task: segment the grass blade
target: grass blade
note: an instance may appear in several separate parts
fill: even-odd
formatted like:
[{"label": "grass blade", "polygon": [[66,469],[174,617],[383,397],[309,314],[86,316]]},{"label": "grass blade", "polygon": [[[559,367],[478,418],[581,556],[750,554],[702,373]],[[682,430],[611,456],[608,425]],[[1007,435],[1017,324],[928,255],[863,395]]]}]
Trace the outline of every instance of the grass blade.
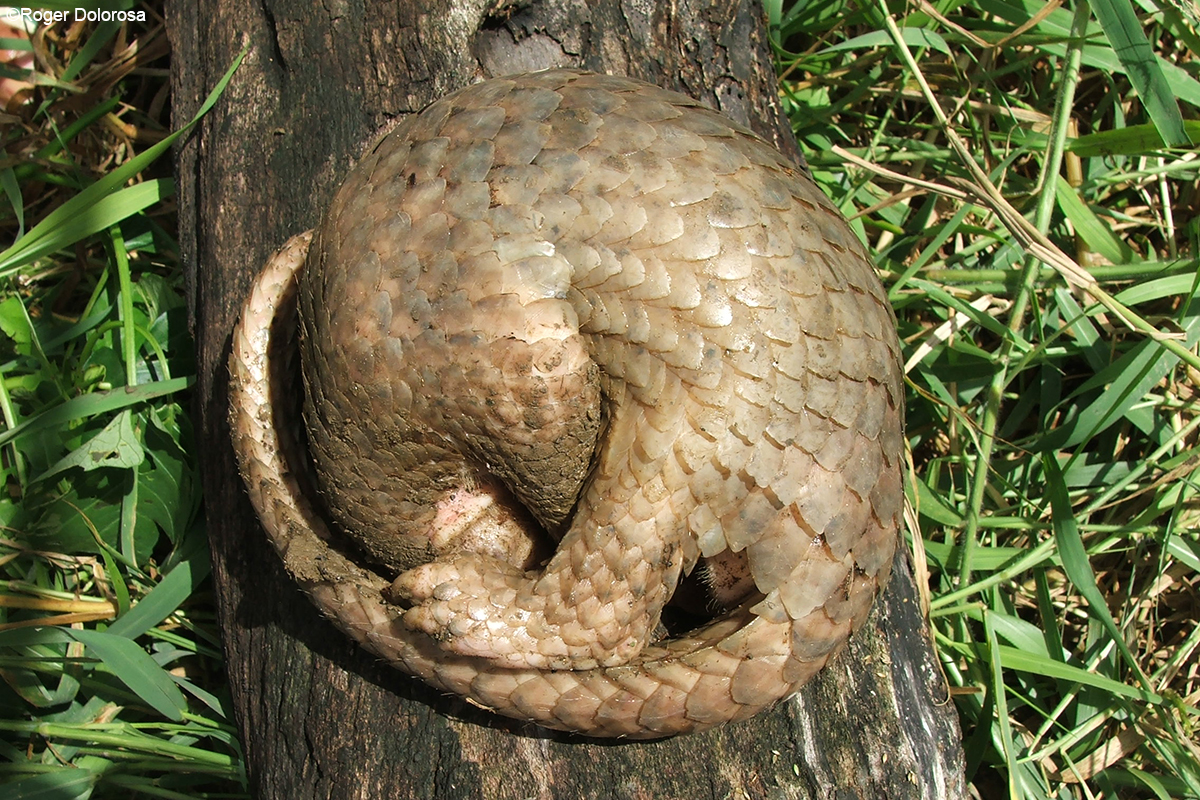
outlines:
[{"label": "grass blade", "polygon": [[1135,89],[1145,105],[1146,112],[1162,137],[1163,142],[1170,147],[1184,147],[1192,145],[1192,141],[1184,127],[1179,107],[1134,11],[1128,0],[1092,0],[1092,7],[1097,19],[1113,47]]},{"label": "grass blade", "polygon": [[[1073,139],[1068,142],[1067,149],[1082,158],[1118,155],[1141,155],[1148,154],[1166,147],[1163,138],[1157,127],[1151,124],[1143,124],[1108,130],[1102,130]],[[1186,132],[1192,141],[1200,140],[1200,120],[1185,120],[1183,124]]]},{"label": "grass blade", "polygon": [[192,558],[179,564],[169,573],[134,607],[127,613],[121,616],[107,631],[110,635],[135,638],[155,626],[177,610],[211,571],[207,550],[198,550]]},{"label": "grass blade", "polygon": [[[186,125],[86,188],[49,214],[14,245],[0,254],[0,276],[32,261],[32,252],[46,253],[54,250],[35,247],[43,239],[57,235],[58,229],[70,225],[75,218],[86,213],[104,198],[116,191],[166,152],[176,140],[192,128],[217,101],[248,51],[244,49],[210,93],[194,118]],[[114,224],[117,220],[112,220],[107,224]]]},{"label": "grass blade", "polygon": [[1132,250],[1114,235],[1111,230],[1080,198],[1076,190],[1060,175],[1056,182],[1056,197],[1059,207],[1070,221],[1078,234],[1090,248],[1112,264],[1126,264],[1133,260]]},{"label": "grass blade", "polygon": [[[1118,648],[1145,691],[1141,699],[1151,701],[1148,679],[1142,672],[1121,631],[1117,625],[1097,585],[1088,555],[1083,543],[1060,469],[1052,454],[1043,454],[1042,462],[1047,474],[1046,487],[1051,504],[1053,528],[1064,571],[1086,602],[1090,614],[1101,623]],[[1128,694],[1135,689],[1113,681],[1108,691]]]},{"label": "grass blade", "polygon": [[1005,668],[1052,678],[1099,689],[1105,692],[1135,699],[1161,702],[1163,698],[1153,693],[1141,691],[1124,683],[1108,678],[1094,671],[1040,655],[1007,645],[997,645],[1000,659]]}]

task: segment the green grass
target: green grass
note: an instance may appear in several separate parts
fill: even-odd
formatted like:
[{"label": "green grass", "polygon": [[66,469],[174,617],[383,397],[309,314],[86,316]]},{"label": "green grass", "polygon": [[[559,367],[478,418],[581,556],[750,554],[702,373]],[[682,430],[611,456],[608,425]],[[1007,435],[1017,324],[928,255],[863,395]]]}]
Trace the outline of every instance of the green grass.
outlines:
[{"label": "green grass", "polygon": [[[191,424],[183,403],[195,372],[170,202],[174,182],[156,162],[177,138],[163,130],[166,54],[162,28],[99,24],[76,42],[51,33],[41,44],[64,69],[13,116],[20,124],[4,126],[6,156],[0,166],[8,207],[0,216],[13,244],[0,254],[1,410],[0,465],[7,490],[0,499],[0,771],[6,797],[230,797],[245,793],[240,747],[226,713],[220,650],[210,598],[201,589],[209,570]],[[75,96],[89,92],[99,97],[80,111]],[[2,43],[17,50],[33,46],[19,39]],[[122,79],[107,87],[97,84],[115,73]]]},{"label": "green grass", "polygon": [[[783,80],[780,89],[817,181],[844,211],[877,259],[899,319],[909,382],[911,544],[943,669],[962,720],[969,778],[981,798],[1199,797],[1200,567],[1197,428],[1200,161],[1189,139],[1200,142],[1197,13],[1189,4],[1103,0],[1088,7],[1007,0],[902,5],[824,0],[783,7],[767,2]],[[186,394],[194,373],[175,247],[170,175],[158,156],[167,146],[162,28],[94,25],[81,40],[46,38],[60,72],[38,77],[32,100],[2,130],[0,237],[0,311],[0,465],[7,490],[0,498],[0,778],[10,797],[228,797],[246,791],[240,752],[227,712],[214,615],[204,582],[208,567]],[[143,58],[101,86],[97,66],[117,67],[135,41]]]},{"label": "green grass", "polygon": [[788,111],[819,183],[845,212],[876,257],[897,313],[907,361],[913,553],[929,579],[928,609],[938,652],[962,720],[969,778],[983,798],[1200,797],[1198,750],[1200,529],[1197,512],[1200,303],[1196,211],[1199,165],[1190,137],[1199,137],[1200,82],[1177,65],[1196,62],[1195,22],[1183,7],[1108,2],[1058,7],[1018,0],[909,6],[829,2],[770,9]]}]

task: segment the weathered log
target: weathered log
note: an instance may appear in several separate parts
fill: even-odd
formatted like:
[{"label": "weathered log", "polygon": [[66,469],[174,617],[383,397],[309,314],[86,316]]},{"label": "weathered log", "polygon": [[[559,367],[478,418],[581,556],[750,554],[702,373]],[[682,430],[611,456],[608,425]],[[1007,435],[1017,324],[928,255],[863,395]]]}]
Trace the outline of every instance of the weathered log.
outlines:
[{"label": "weathered log", "polygon": [[203,7],[175,0],[167,8],[174,46],[173,88],[176,118],[186,120],[245,43],[250,53],[222,100],[178,153],[180,245],[189,276],[199,362],[198,407],[215,580],[233,701],[256,795],[265,798],[403,797],[574,798],[599,797],[766,797],[953,798],[965,795],[957,719],[930,647],[911,576],[902,556],[876,613],[831,667],[795,699],[756,719],[702,734],[648,743],[597,742],[553,733],[491,716],[383,665],[332,628],[287,578],[254,518],[233,464],[226,420],[227,361],[232,325],[251,277],[286,237],[315,224],[346,170],[376,129],[483,75],[498,75],[553,66],[572,66],[632,75],[698,97],[796,156],[795,144],[778,110],[761,9],[756,3],[698,3],[676,7],[614,2],[470,3],[438,1],[319,5],[291,0],[260,4],[233,2]]}]

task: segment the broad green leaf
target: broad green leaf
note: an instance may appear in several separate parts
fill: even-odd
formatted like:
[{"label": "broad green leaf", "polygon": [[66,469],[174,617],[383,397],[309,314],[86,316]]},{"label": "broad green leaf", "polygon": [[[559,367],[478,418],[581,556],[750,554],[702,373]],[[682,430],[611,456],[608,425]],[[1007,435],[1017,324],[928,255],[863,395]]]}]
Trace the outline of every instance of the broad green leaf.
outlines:
[{"label": "broad green leaf", "polygon": [[1138,464],[1133,462],[1098,459],[1094,462],[1085,456],[1075,458],[1064,472],[1064,481],[1070,489],[1097,487],[1103,488],[1125,479]]},{"label": "broad green leaf", "polygon": [[186,708],[186,700],[167,672],[160,668],[144,650],[130,639],[108,633],[89,630],[60,629],[67,635],[84,644],[85,648],[102,661],[115,677],[121,681],[140,698],[159,713],[171,720],[180,721]]},{"label": "broad green leaf", "polygon": [[43,719],[54,722],[74,724],[92,724],[102,717],[111,717],[116,708],[114,704],[98,696],[89,697],[86,703],[74,703],[70,708],[57,712],[47,714]]},{"label": "broad green leaf", "polygon": [[0,630],[0,647],[8,647],[12,648],[45,646],[67,643],[71,639],[63,635],[60,628],[53,627],[35,628],[17,628],[5,630]]},{"label": "broad green leaf", "polygon": [[61,645],[73,641],[79,641],[88,653],[102,662],[109,672],[156,711],[172,720],[179,721],[186,706],[186,702],[170,675],[157,665],[143,649],[129,638],[105,632],[58,627],[41,628],[0,631],[0,646],[8,647]]},{"label": "broad green leaf", "polygon": [[[144,440],[150,457],[139,469],[138,515],[157,524],[172,542],[179,542],[198,507],[197,480],[191,458],[178,440],[172,437],[160,419],[162,409],[150,409],[146,416]],[[188,447],[192,447],[190,434],[181,434],[187,437]]]},{"label": "broad green leaf", "polygon": [[20,352],[24,354],[29,354],[28,346],[32,341],[33,333],[28,316],[20,297],[14,294],[7,297],[0,304],[0,330],[22,348]]},{"label": "broad green leaf", "polygon": [[101,776],[95,772],[70,766],[64,766],[60,769],[9,783],[5,787],[5,796],[10,800],[87,800],[92,794],[94,788]]},{"label": "broad green leaf", "polygon": [[123,409],[105,427],[82,446],[73,451],[35,480],[43,480],[72,467],[78,467],[86,471],[101,468],[133,468],[143,463],[146,455],[134,429],[130,409]]},{"label": "broad green leaf", "polygon": [[[121,544],[119,540],[123,501],[130,488],[131,474],[129,470],[106,469],[73,475],[71,480],[62,480],[55,484],[34,484],[25,499],[32,521],[26,525],[28,539],[40,548],[72,553],[105,553],[120,552]],[[161,535],[158,527],[151,518],[138,518],[134,531],[134,549],[144,559],[152,552]]]}]

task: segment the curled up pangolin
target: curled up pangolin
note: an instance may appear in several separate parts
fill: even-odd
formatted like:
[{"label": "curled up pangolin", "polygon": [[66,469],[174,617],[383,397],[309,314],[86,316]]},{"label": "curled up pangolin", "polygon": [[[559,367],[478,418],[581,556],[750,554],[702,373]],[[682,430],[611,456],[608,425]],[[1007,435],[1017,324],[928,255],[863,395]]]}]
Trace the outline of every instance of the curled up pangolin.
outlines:
[{"label": "curled up pangolin", "polygon": [[[861,244],[813,182],[757,136],[682,95],[623,78],[560,70],[485,81],[438,101],[382,138],[349,175],[318,230],[294,238],[272,259],[254,287],[233,341],[231,416],[238,459],[252,500],[289,573],[343,631],[393,665],[501,714],[593,736],[660,737],[747,718],[788,696],[820,669],[865,617],[892,564],[902,504],[902,387],[898,341],[888,301]],[[692,571],[701,572],[699,622],[663,626],[664,610]],[[303,423],[297,401],[303,373]]]}]

